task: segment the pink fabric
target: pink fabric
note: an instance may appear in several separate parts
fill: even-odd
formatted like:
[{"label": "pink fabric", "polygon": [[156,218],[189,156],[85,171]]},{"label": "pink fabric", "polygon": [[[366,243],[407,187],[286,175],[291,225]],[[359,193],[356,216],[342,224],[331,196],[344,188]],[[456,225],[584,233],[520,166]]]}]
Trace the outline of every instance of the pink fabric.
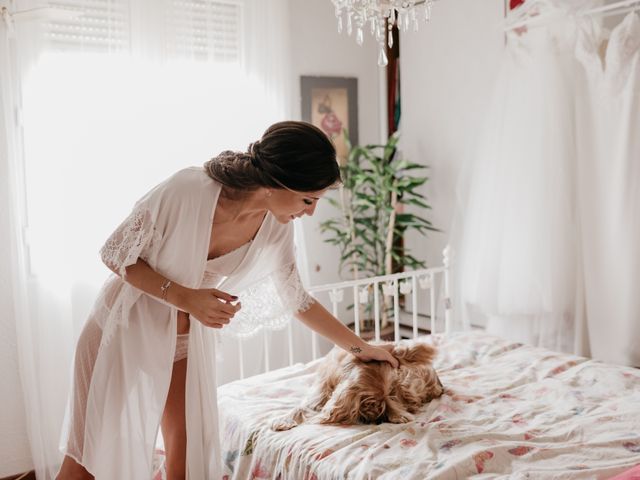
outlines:
[{"label": "pink fabric", "polygon": [[609,480],[640,480],[640,464],[631,469],[624,472],[615,476],[610,478]]}]

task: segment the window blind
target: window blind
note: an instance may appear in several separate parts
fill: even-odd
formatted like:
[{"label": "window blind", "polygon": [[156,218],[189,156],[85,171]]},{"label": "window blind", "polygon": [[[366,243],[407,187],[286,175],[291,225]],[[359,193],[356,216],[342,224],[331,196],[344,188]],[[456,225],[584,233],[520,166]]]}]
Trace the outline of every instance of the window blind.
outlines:
[{"label": "window blind", "polygon": [[128,52],[137,42],[171,57],[205,61],[228,62],[238,62],[241,56],[242,0],[55,0],[50,6],[79,13],[67,19],[52,19],[45,24],[45,32],[49,48],[57,51],[72,52]]},{"label": "window blind", "polygon": [[193,58],[199,60],[213,60],[219,62],[234,62],[240,60],[240,36],[242,16],[241,2],[234,0],[171,0],[166,18],[167,26],[167,36],[166,41],[167,51],[170,56]]},{"label": "window blind", "polygon": [[79,15],[63,20],[50,20],[45,26],[45,35],[47,39],[49,48],[59,51],[75,51],[98,52],[127,51],[130,47],[131,34],[130,29],[130,15],[129,0],[59,0],[50,4],[51,6],[80,13]]}]

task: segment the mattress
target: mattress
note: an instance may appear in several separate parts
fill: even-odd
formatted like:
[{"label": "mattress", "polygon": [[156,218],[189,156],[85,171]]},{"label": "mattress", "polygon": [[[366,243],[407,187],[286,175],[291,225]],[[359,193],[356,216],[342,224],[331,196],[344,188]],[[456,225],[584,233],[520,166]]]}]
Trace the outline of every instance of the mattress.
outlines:
[{"label": "mattress", "polygon": [[515,343],[482,333],[466,332],[419,338],[437,346],[439,354],[434,364],[448,393],[424,406],[412,423],[404,424],[333,426],[303,425],[286,432],[273,432],[269,422],[300,404],[312,384],[321,359],[305,365],[300,364],[228,384],[219,388],[219,406],[225,479],[331,480],[336,479],[462,479],[466,478],[595,479],[609,478],[640,464],[640,370],[612,365]]}]

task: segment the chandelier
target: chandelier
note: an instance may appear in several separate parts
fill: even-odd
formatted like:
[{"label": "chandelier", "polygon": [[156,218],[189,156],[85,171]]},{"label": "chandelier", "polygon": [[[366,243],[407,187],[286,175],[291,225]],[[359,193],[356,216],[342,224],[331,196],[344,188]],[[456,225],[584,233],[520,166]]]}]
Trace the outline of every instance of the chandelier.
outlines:
[{"label": "chandelier", "polygon": [[385,41],[391,49],[393,45],[392,27],[396,22],[399,29],[406,32],[412,24],[414,30],[418,32],[419,24],[419,17],[423,18],[425,23],[429,22],[431,15],[431,11],[434,0],[332,0],[335,7],[335,12],[338,23],[338,32],[342,33],[345,22],[347,34],[351,36],[355,28],[356,34],[356,41],[358,45],[362,45],[364,41],[364,30],[368,28],[379,45],[378,66],[386,66],[388,61],[385,49]]}]

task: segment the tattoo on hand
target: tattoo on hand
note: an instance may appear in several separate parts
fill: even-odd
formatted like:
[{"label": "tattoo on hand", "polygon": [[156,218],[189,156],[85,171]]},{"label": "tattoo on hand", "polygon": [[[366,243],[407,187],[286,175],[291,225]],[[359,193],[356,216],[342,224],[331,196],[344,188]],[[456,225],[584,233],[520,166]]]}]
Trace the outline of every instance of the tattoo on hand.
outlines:
[{"label": "tattoo on hand", "polygon": [[350,348],[350,352],[354,354],[357,354],[362,352],[362,349],[358,347],[354,346],[351,346]]}]

